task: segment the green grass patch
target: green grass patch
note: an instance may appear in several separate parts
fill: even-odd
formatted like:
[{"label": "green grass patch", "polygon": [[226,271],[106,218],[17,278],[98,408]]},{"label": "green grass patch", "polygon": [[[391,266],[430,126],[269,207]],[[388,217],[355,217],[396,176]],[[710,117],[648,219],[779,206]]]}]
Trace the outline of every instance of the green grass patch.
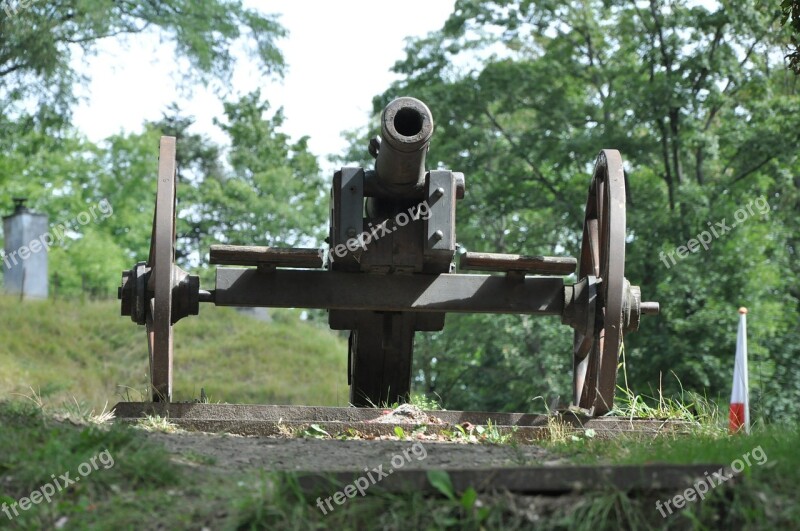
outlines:
[{"label": "green grass patch", "polygon": [[760,446],[763,464],[750,466],[740,474],[734,487],[724,484],[709,491],[704,500],[695,502],[663,519],[654,505],[679,493],[665,492],[632,495],[611,489],[562,497],[480,493],[472,489],[456,492],[446,473],[432,470],[428,480],[441,496],[431,497],[416,491],[399,494],[384,493],[378,484],[371,487],[364,497],[357,496],[323,514],[316,499],[331,496],[343,485],[332,485],[315,494],[302,492],[295,473],[218,470],[214,459],[191,451],[179,456],[168,455],[161,446],[149,440],[146,432],[124,424],[77,425],[55,420],[30,401],[0,402],[0,481],[2,496],[0,503],[14,504],[68,471],[74,479],[81,467],[103,452],[114,458],[112,466],[101,465],[72,485],[18,515],[11,521],[0,512],[0,526],[27,529],[50,529],[60,525],[70,529],[174,529],[199,528],[240,530],[251,529],[580,529],[592,530],[665,528],[670,529],[758,529],[793,528],[800,519],[795,501],[800,461],[793,449],[800,434],[797,428],[766,427],[749,436],[715,437],[704,435],[677,438],[599,440],[594,438],[560,446],[560,453],[575,462],[608,463],[718,463],[728,465],[736,459]]},{"label": "green grass patch", "polygon": [[[272,322],[261,322],[231,309],[203,305],[200,316],[187,318],[176,324],[174,350],[174,396],[177,401],[198,399],[204,387],[211,402],[329,405],[348,405],[346,342],[327,329],[300,319],[297,310],[275,310]],[[0,397],[35,394],[50,403],[77,402],[78,407],[101,410],[105,404],[123,400],[142,400],[147,394],[148,355],[144,328],[119,315],[117,301],[98,301],[60,300],[19,302],[16,298],[0,297]]]},{"label": "green grass patch", "polygon": [[685,509],[675,512],[666,519],[653,517],[655,499],[666,500],[670,494],[651,500],[654,504],[643,504],[633,499],[626,503],[629,510],[623,511],[627,518],[669,528],[735,528],[774,529],[787,526],[791,528],[800,522],[800,507],[796,502],[796,486],[800,480],[800,455],[796,449],[800,434],[798,426],[759,426],[749,435],[730,435],[699,430],[692,435],[672,436],[664,435],[653,438],[623,437],[613,439],[581,438],[561,440],[548,445],[550,449],[556,451],[575,464],[652,464],[656,463],[708,465],[708,476],[713,478],[719,467],[733,468],[736,485],[732,486],[724,482],[712,489],[701,503],[688,503]]}]

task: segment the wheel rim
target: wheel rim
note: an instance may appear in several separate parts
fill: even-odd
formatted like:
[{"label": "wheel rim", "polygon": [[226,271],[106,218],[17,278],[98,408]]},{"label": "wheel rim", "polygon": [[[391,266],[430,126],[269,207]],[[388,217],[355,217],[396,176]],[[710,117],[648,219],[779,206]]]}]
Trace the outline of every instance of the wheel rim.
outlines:
[{"label": "wheel rim", "polygon": [[579,279],[591,274],[598,277],[600,283],[594,332],[590,336],[576,330],[574,341],[574,363],[573,396],[574,404],[586,409],[591,409],[595,415],[604,414],[612,408],[615,389],[619,350],[622,340],[622,310],[624,290],[625,234],[625,189],[623,167],[619,152],[615,150],[605,150],[600,153],[595,166],[587,202],[579,269]]},{"label": "wheel rim", "polygon": [[147,288],[155,294],[148,307],[147,329],[153,401],[171,401],[172,393],[173,340],[172,321],[172,289],[175,283],[175,268],[173,267],[175,254],[176,196],[176,138],[164,136],[160,142],[157,193],[148,265],[152,270]]}]

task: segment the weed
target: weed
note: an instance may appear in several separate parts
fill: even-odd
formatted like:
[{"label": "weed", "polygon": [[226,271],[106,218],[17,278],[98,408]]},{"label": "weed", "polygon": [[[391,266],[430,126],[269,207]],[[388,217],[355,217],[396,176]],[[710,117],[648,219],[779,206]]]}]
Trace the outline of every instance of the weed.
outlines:
[{"label": "weed", "polygon": [[424,411],[435,411],[439,410],[443,411],[444,409],[439,401],[430,398],[423,394],[412,394],[411,397],[410,404]]},{"label": "weed", "polygon": [[573,429],[564,422],[560,415],[555,414],[547,416],[548,442],[554,445],[563,444],[569,440]]},{"label": "weed", "polygon": [[182,431],[178,426],[170,422],[168,418],[157,415],[152,416],[147,414],[145,418],[137,421],[134,426],[145,431],[167,433],[176,433]]},{"label": "weed", "polygon": [[473,488],[469,486],[463,493],[457,494],[448,473],[442,470],[428,470],[427,477],[429,483],[449,500],[459,505],[462,510],[477,520],[477,524],[487,519],[492,510],[488,507],[482,506],[478,499],[477,491]]},{"label": "weed", "polygon": [[324,439],[328,439],[332,438],[331,435],[317,424],[311,424],[309,427],[304,429],[301,433],[301,437],[305,438]]},{"label": "weed", "polygon": [[[444,411],[439,401],[429,398],[423,394],[412,394],[409,401],[407,403],[423,411]],[[393,410],[404,404],[401,402],[395,402],[391,403],[387,402],[381,402],[380,404],[376,404],[368,399],[369,407],[377,409],[388,409]]]},{"label": "weed", "polygon": [[100,413],[95,413],[95,409],[73,397],[73,403],[68,402],[63,405],[64,413],[55,415],[55,419],[69,421],[78,424],[106,424],[114,419],[115,415],[113,410],[107,411],[108,403],[105,403]]},{"label": "weed", "polygon": [[363,434],[353,428],[347,428],[346,430],[340,433],[336,437],[336,439],[341,440],[356,440],[364,438]]},{"label": "weed", "polygon": [[[505,444],[512,440],[513,434],[509,433],[502,434],[497,425],[492,423],[491,419],[488,419],[486,427],[480,425],[475,427],[475,431],[478,439],[481,442],[493,444]],[[515,426],[513,431],[516,431]]]},{"label": "weed", "polygon": [[269,474],[263,473],[250,484],[240,483],[246,490],[244,496],[235,503],[235,517],[234,528],[238,530],[275,529],[307,529],[309,516],[308,504],[303,495],[296,476],[288,473],[275,473]]}]

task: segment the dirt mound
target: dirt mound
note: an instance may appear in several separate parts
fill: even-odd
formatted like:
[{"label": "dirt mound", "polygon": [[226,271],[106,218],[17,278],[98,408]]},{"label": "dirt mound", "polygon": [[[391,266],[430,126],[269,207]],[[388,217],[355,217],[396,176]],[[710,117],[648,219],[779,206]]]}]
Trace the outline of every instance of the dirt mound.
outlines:
[{"label": "dirt mound", "polygon": [[403,404],[393,410],[384,410],[381,416],[368,422],[387,424],[396,424],[400,423],[417,424],[445,424],[444,421],[436,417],[425,412],[419,408],[410,404]]}]

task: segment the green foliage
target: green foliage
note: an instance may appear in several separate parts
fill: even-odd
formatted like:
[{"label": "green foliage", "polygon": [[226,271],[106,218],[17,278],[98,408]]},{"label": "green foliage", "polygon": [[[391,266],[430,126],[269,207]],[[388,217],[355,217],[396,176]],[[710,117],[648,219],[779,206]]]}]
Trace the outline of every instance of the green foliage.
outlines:
[{"label": "green foliage", "polygon": [[[173,106],[160,121],[148,124],[149,128],[160,133],[177,137],[179,178],[178,262],[190,267],[206,266],[208,247],[214,243],[250,245],[292,246],[313,245],[322,237],[322,227],[326,217],[324,181],[316,157],[308,151],[307,136],[293,143],[285,133],[279,132],[283,122],[281,109],[269,115],[269,105],[258,91],[243,96],[237,101],[224,103],[225,119],[216,122],[230,138],[227,165],[222,157],[224,149],[203,136],[189,132],[193,119],[182,115],[179,107]],[[152,151],[147,157],[137,154],[142,161],[153,157]],[[141,225],[149,230],[150,222],[142,220]],[[154,166],[141,175],[152,175]],[[143,199],[144,204],[152,204],[152,198]],[[141,242],[148,242],[150,238],[142,237]]]},{"label": "green foliage", "polygon": [[[680,394],[677,380],[664,377],[674,372],[685,387],[715,399],[729,394],[738,306],[748,306],[753,416],[792,417],[791,404],[800,398],[800,384],[788,375],[798,372],[799,294],[797,287],[798,209],[800,205],[797,146],[799,126],[797,80],[782,66],[780,49],[787,38],[772,7],[754,1],[706,8],[686,1],[651,2],[647,5],[625,2],[474,1],[460,0],[442,30],[408,44],[407,57],[394,66],[403,78],[374,100],[376,114],[394,96],[411,95],[424,100],[433,111],[436,131],[429,157],[431,166],[443,165],[467,174],[467,197],[458,206],[459,242],[466,250],[578,256],[586,191],[594,158],[601,148],[618,148],[624,157],[628,189],[626,277],[641,287],[644,298],[661,302],[662,316],[644,319],[640,331],[625,338],[631,387],[652,395],[663,379],[665,396]],[[446,331],[416,340],[416,386],[425,393],[438,392],[447,408],[526,409],[535,395],[570,400],[570,331],[555,321],[515,317],[449,316]],[[741,219],[731,231],[714,238],[709,247],[672,262],[668,255],[725,219],[730,227],[736,216]],[[756,199],[768,204],[768,208],[752,208]]]},{"label": "green foliage", "polygon": [[174,424],[170,422],[168,418],[155,415],[156,416],[146,415],[146,417],[136,422],[135,427],[146,431],[166,433],[176,433],[181,430]]},{"label": "green foliage", "polygon": [[[257,92],[225,105],[227,120],[221,127],[231,136],[230,166],[225,165],[222,148],[204,137],[187,132],[193,121],[174,107],[158,122],[146,124],[144,132],[114,135],[97,146],[71,132],[60,141],[36,129],[6,138],[10,151],[0,155],[0,179],[7,178],[12,185],[0,189],[0,204],[10,205],[12,197],[28,197],[32,208],[49,216],[53,234],[62,225],[69,229],[51,250],[50,282],[56,297],[88,293],[104,299],[115,294],[121,272],[149,255],[160,134],[177,135],[179,172],[177,261],[190,269],[207,264],[208,246],[219,242],[258,245],[311,245],[321,238],[325,212],[324,187],[316,157],[308,151],[307,138],[294,142],[278,130],[283,122],[280,111],[267,118],[268,106]],[[91,212],[88,225],[77,222]],[[107,210],[98,211],[98,204],[108,205]]]},{"label": "green foliage", "polygon": [[443,409],[440,403],[437,399],[433,399],[422,394],[412,394],[409,403],[414,406],[424,411],[435,411]]},{"label": "green foliage", "polygon": [[[26,512],[21,510],[15,522],[23,528],[38,528],[51,527],[58,518],[75,519],[86,513],[89,500],[101,507],[121,488],[132,491],[147,491],[176,486],[179,475],[178,469],[163,450],[150,444],[144,444],[131,429],[124,426],[99,427],[91,426],[79,428],[55,422],[31,403],[1,402],[0,407],[0,457],[0,474],[5,475],[2,502],[10,504],[53,482],[53,477],[69,472],[71,480],[80,479],[68,488],[56,490],[52,503],[42,503]],[[94,457],[98,466],[88,475],[78,475],[79,467]]]},{"label": "green foliage", "polygon": [[415,344],[416,390],[439,397],[443,406],[448,409],[483,409],[489,411],[526,411],[531,408],[533,396],[563,397],[567,400],[570,383],[571,360],[563,354],[564,346],[570,343],[572,333],[554,319],[507,315],[448,315],[444,332],[417,334]]},{"label": "green foliage", "polygon": [[[0,205],[10,205],[10,197],[28,197],[32,208],[48,215],[53,228],[62,224],[71,229],[51,252],[51,284],[57,297],[84,294],[105,298],[115,293],[121,270],[148,256],[160,134],[179,134],[180,195],[178,260],[184,265],[197,265],[207,251],[207,245],[225,235],[241,243],[289,242],[318,235],[322,211],[316,158],[308,152],[305,138],[295,143],[276,131],[282,120],[279,112],[271,120],[262,116],[269,108],[256,93],[226,106],[234,160],[232,172],[226,173],[222,149],[201,136],[186,133],[192,121],[173,106],[161,122],[148,124],[141,133],[115,135],[96,146],[82,137],[70,126],[70,110],[75,101],[73,88],[84,81],[74,70],[76,51],[90,57],[100,40],[110,38],[137,40],[140,35],[156,33],[178,62],[185,86],[215,81],[217,88],[228,86],[235,63],[230,49],[241,46],[257,62],[262,75],[281,75],[285,64],[276,43],[285,33],[274,17],[243,6],[239,0],[175,1],[141,4],[63,0],[52,2],[5,2],[0,20],[0,105]],[[74,223],[77,217],[103,199],[113,207],[113,215],[86,225]],[[252,140],[262,141],[249,159],[238,155],[250,149]],[[218,94],[229,95],[226,87]]]},{"label": "green foliage", "polygon": [[786,57],[789,61],[789,66],[796,74],[800,74],[800,44],[797,37],[800,32],[800,3],[796,0],[782,0],[781,4],[782,22],[784,25],[788,24],[792,31],[790,50]]},{"label": "green foliage", "polygon": [[[10,205],[10,197],[28,197],[32,208],[48,215],[53,228],[65,224],[69,230],[51,251],[51,284],[57,297],[84,294],[104,298],[115,294],[120,272],[148,254],[154,200],[159,134],[179,135],[178,159],[180,171],[178,260],[184,265],[198,266],[211,242],[223,240],[252,244],[309,241],[319,234],[323,211],[317,159],[308,152],[306,138],[293,143],[277,130],[283,121],[279,111],[271,119],[264,116],[269,107],[256,93],[226,104],[227,123],[222,128],[230,133],[232,164],[226,167],[222,149],[205,138],[187,131],[193,120],[174,105],[162,121],[148,124],[141,133],[115,135],[96,146],[77,134],[70,125],[70,109],[75,101],[73,87],[83,82],[74,69],[76,51],[91,56],[102,38],[134,39],[141,34],[156,32],[174,55],[185,85],[216,82],[225,97],[235,63],[231,50],[238,46],[257,61],[262,75],[282,74],[284,62],[275,42],[286,34],[275,18],[245,7],[237,0],[177,1],[139,4],[64,0],[53,2],[6,2],[0,21],[0,101],[0,205]],[[103,200],[113,208],[113,214],[86,225],[76,223],[76,218]]]},{"label": "green foliage", "polygon": [[491,444],[505,444],[511,441],[512,433],[507,433],[503,434],[498,428],[497,425],[492,423],[491,419],[489,419],[486,426],[475,426],[474,430],[478,440],[480,442]]},{"label": "green foliage", "polygon": [[455,499],[455,490],[448,473],[442,470],[431,470],[427,472],[428,482],[439,492],[451,500]]},{"label": "green foliage", "polygon": [[312,424],[302,432],[302,437],[306,438],[323,439],[330,439],[331,435],[317,424]]},{"label": "green foliage", "polygon": [[55,0],[50,2],[6,2],[0,21],[0,98],[20,111],[25,101],[35,100],[44,104],[42,109],[55,109],[57,117],[65,118],[74,99],[72,90],[75,82],[81,81],[74,69],[73,56],[79,50],[87,56],[95,52],[98,42],[105,38],[137,35],[156,30],[162,41],[161,46],[172,45],[176,59],[186,61],[185,80],[208,82],[215,79],[227,84],[234,66],[231,48],[234,44],[242,44],[249,54],[257,60],[263,74],[282,73],[284,62],[275,41],[286,33],[273,16],[265,16],[243,6],[239,0],[173,0],[164,2],[122,3],[109,0]]},{"label": "green foliage", "polygon": [[226,121],[217,123],[231,138],[230,161],[234,174],[221,182],[214,182],[203,194],[207,207],[215,212],[219,226],[214,228],[230,243],[292,246],[308,242],[322,235],[322,224],[328,214],[323,206],[326,193],[316,157],[308,151],[308,136],[290,144],[288,136],[278,131],[284,120],[280,110],[270,118],[264,117],[270,107],[257,92],[243,96],[238,102],[224,104]]}]

